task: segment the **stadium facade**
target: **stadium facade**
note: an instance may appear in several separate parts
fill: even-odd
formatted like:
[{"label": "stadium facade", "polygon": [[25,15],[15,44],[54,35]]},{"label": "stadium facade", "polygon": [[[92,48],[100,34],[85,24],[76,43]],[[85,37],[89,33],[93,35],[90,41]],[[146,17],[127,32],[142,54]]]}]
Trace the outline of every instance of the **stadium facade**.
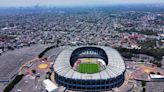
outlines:
[{"label": "stadium facade", "polygon": [[[122,85],[124,81],[125,65],[125,64],[122,58],[118,52],[112,48],[103,46],[76,46],[74,47],[68,47],[61,52],[56,59],[54,65],[55,79],[56,83],[60,86],[64,86],[65,87],[69,90],[80,91],[95,91],[93,92],[100,91],[107,91],[112,89],[113,88],[118,87]],[[77,70],[81,63],[85,63],[90,64],[90,62],[91,62],[95,64],[99,64],[100,68],[99,71],[92,73],[86,73],[88,72],[82,73]],[[87,61],[89,59],[92,61]],[[86,59],[86,62],[85,60],[82,59]],[[94,59],[95,60],[92,60],[90,59]],[[81,59],[81,61],[78,60]]]}]

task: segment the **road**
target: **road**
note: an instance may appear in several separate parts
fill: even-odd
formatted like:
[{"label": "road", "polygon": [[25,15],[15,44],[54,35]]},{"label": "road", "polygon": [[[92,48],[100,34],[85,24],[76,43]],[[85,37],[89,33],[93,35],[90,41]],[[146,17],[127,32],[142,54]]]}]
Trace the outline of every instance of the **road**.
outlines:
[{"label": "road", "polygon": [[13,92],[18,92],[18,89],[23,90],[20,92],[41,92],[36,88],[35,83],[35,78],[30,76],[27,76],[23,77],[23,79],[10,91]]}]

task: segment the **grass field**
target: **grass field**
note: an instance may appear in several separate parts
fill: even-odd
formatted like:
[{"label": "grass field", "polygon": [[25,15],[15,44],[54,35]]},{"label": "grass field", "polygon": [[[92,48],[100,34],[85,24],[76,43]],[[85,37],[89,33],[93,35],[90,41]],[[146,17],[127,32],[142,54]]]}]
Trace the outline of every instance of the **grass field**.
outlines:
[{"label": "grass field", "polygon": [[78,70],[80,73],[89,73],[87,74],[97,73],[99,70],[99,65],[98,64],[88,63],[83,63],[79,65]]}]

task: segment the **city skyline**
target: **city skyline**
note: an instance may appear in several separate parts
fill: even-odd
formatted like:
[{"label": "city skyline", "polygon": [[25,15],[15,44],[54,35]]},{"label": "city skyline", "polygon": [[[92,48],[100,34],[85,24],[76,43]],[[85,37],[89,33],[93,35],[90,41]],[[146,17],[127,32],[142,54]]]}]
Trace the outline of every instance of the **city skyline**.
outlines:
[{"label": "city skyline", "polygon": [[[18,0],[9,0],[0,2],[0,68],[0,92],[54,92],[53,89],[55,92],[92,91],[100,91],[137,92],[164,92],[164,20],[164,4],[159,2],[150,1],[144,2],[135,1],[127,2],[130,0],[126,0],[120,4],[118,4],[118,0],[114,2],[110,2],[105,0],[100,0],[104,2],[94,2],[97,0],[85,0],[79,4],[80,0],[77,2],[72,2],[75,0],[69,0],[63,4],[60,4],[63,0],[55,5],[64,5],[60,7],[55,6],[53,2],[49,4],[51,0],[44,1],[42,0]],[[10,7],[1,7],[7,5]],[[25,6],[31,5],[31,7],[25,7]],[[87,5],[83,6],[85,2]],[[20,7],[20,5],[24,7]]]},{"label": "city skyline", "polygon": [[129,4],[164,4],[164,0],[123,0],[125,1],[121,0],[7,0],[3,1],[5,0],[0,0],[1,4],[0,2],[0,7],[24,7],[37,6],[35,5],[42,6],[96,6],[111,5]]}]

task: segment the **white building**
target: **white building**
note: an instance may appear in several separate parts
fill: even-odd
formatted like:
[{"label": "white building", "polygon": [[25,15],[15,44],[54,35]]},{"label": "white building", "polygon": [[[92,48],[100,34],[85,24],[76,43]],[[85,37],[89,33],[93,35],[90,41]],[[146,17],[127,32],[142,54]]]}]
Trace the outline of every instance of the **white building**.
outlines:
[{"label": "white building", "polygon": [[47,79],[45,80],[43,80],[43,85],[48,92],[56,92],[54,91],[58,88],[51,80]]}]

